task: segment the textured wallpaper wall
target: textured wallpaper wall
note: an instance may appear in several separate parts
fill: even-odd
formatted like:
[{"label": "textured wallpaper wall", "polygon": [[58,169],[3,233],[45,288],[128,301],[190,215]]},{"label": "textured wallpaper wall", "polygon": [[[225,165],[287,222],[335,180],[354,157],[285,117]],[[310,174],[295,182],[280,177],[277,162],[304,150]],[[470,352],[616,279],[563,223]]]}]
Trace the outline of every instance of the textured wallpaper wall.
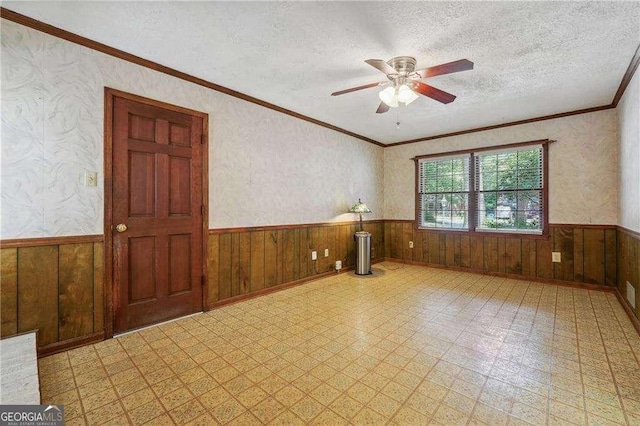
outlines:
[{"label": "textured wallpaper wall", "polygon": [[[383,152],[382,148],[312,124],[112,57],[2,19],[1,82],[2,116],[1,205],[1,238],[18,238],[94,234],[103,234],[103,90],[106,86],[208,113],[210,122],[209,169],[210,228],[306,223],[352,220],[353,216],[344,214],[349,205],[361,198],[375,211],[369,219],[383,218]],[[98,171],[99,187],[83,187],[81,175],[86,171]]]},{"label": "textured wallpaper wall", "polygon": [[639,72],[636,72],[617,107],[619,124],[619,193],[619,209],[618,224],[628,229],[640,232],[640,81]]},{"label": "textured wallpaper wall", "polygon": [[550,223],[588,224],[617,224],[617,122],[616,113],[614,109],[498,129],[384,149],[385,182],[385,219],[414,219],[415,196],[414,191],[414,162],[410,159],[419,155],[542,139],[558,140],[549,147],[549,185]]}]

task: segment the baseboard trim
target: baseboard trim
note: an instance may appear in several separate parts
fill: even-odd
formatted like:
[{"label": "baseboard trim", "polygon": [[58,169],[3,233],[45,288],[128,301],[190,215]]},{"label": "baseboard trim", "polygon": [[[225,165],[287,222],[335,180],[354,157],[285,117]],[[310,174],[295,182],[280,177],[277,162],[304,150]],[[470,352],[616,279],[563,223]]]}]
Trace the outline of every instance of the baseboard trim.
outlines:
[{"label": "baseboard trim", "polygon": [[103,330],[92,334],[75,338],[53,343],[39,348],[37,350],[38,358],[44,357],[65,351],[90,344],[105,340],[105,334]]},{"label": "baseboard trim", "polygon": [[615,294],[619,302],[622,306],[637,332],[640,336],[640,321],[633,311],[631,307],[627,301],[622,295],[619,288],[615,287]]},{"label": "baseboard trim", "polygon": [[536,277],[516,274],[487,271],[478,269],[429,263],[392,258],[384,258],[384,261],[402,263],[420,266],[425,266],[434,268],[473,273],[491,276],[537,282],[545,284],[551,284],[575,288],[608,292],[615,292],[616,288],[612,286],[608,286],[596,284],[580,283],[549,278]]}]

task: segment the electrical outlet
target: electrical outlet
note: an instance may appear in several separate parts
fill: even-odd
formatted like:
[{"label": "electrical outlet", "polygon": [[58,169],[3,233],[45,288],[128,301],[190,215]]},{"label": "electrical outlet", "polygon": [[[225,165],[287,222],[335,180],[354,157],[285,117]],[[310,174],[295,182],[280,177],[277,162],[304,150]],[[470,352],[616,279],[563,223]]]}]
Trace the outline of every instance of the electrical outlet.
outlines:
[{"label": "electrical outlet", "polygon": [[311,254],[311,259],[313,260],[317,260],[317,253],[316,251],[312,251]]},{"label": "electrical outlet", "polygon": [[328,257],[329,255],[329,249],[327,249],[329,248],[325,249],[324,254],[325,257]]},{"label": "electrical outlet", "polygon": [[552,262],[556,263],[560,263],[561,261],[561,253],[559,252],[552,252]]},{"label": "electrical outlet", "polygon": [[339,260],[338,259],[335,263],[335,267],[336,271],[340,271],[342,268],[342,262]]},{"label": "electrical outlet", "polygon": [[97,172],[90,172],[88,171],[84,173],[84,185],[88,187],[96,187],[97,185]]},{"label": "electrical outlet", "polygon": [[414,248],[414,244],[413,241],[409,241],[409,248],[413,249]]}]

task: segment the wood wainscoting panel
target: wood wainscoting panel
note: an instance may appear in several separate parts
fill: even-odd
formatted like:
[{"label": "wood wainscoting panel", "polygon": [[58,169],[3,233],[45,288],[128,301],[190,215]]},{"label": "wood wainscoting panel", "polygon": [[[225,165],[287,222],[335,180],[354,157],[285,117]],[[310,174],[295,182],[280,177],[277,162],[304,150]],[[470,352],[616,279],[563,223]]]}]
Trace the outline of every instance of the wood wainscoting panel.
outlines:
[{"label": "wood wainscoting panel", "polygon": [[[550,225],[549,236],[545,238],[507,234],[478,234],[454,231],[416,229],[413,222],[400,220],[396,221],[390,220],[384,223],[382,234],[386,240],[382,242],[387,258],[455,268],[463,268],[480,272],[563,281],[569,281],[586,284],[615,286],[617,273],[615,249],[616,245],[616,227],[612,225]],[[561,253],[561,263],[552,263],[551,256],[553,250]],[[409,248],[408,241],[414,241],[414,249]]]},{"label": "wood wainscoting panel", "polygon": [[251,292],[263,289],[265,285],[265,279],[264,275],[265,267],[265,231],[254,231],[250,233],[250,267],[251,271],[250,276],[250,287],[249,291]]},{"label": "wood wainscoting panel", "polygon": [[205,306],[207,305],[206,301],[217,301],[218,299],[220,272],[220,236],[216,234],[210,234],[208,237],[208,241],[207,268],[208,290],[205,301]]},{"label": "wood wainscoting panel", "polygon": [[603,229],[584,229],[584,282],[595,284],[605,284],[605,239],[604,241],[605,234]]},{"label": "wood wainscoting panel", "polygon": [[49,246],[25,247],[18,250],[18,333],[38,330],[37,339],[38,346],[44,346],[58,341],[58,320],[59,316],[58,301],[58,260],[59,246]]},{"label": "wood wainscoting panel", "polygon": [[617,229],[605,229],[605,284],[611,286],[617,286],[617,247],[616,243],[617,237]]},{"label": "wood wainscoting panel", "polygon": [[1,288],[0,295],[0,313],[1,317],[0,334],[3,337],[17,334],[18,325],[17,324],[17,303],[18,298],[17,289],[17,248],[4,248],[0,250],[0,284]]},{"label": "wood wainscoting panel", "polygon": [[[219,288],[218,293],[218,300],[222,300],[232,296],[231,291],[232,267],[231,263],[232,255],[232,233],[226,233],[219,235],[219,275],[218,284]],[[213,301],[209,300],[210,304]]]},{"label": "wood wainscoting panel", "polygon": [[[103,243],[97,236],[51,237],[51,245],[46,245],[47,238],[30,239],[25,241],[17,240],[10,244],[11,248],[2,248],[0,252],[2,284],[1,294],[2,338],[25,332],[37,331],[38,352],[43,354],[56,352],[56,348],[73,347],[73,342],[82,342],[104,330],[104,250]],[[29,247],[27,241],[32,241],[34,245]]]},{"label": "wood wainscoting panel", "polygon": [[[225,300],[254,293],[260,294],[270,288],[296,282],[329,273],[335,270],[335,260],[341,260],[344,269],[355,266],[355,244],[353,236],[358,228],[357,223],[295,225],[210,230],[208,270],[209,291],[205,305],[213,306]],[[388,229],[383,221],[364,222],[363,230],[371,233],[371,246],[372,260],[385,258]],[[397,250],[402,254],[401,247],[408,247],[413,233],[411,224],[393,223],[394,238],[397,237]],[[317,260],[311,260],[312,250],[317,252]],[[329,255],[325,256],[325,249],[329,249]],[[411,251],[407,250],[405,255],[410,255]]]},{"label": "wood wainscoting panel", "polygon": [[93,273],[94,295],[93,305],[94,307],[93,332],[99,332],[104,330],[105,305],[104,290],[104,266],[105,262],[104,257],[104,244],[101,242],[95,242],[93,245]]},{"label": "wood wainscoting panel", "polygon": [[[552,230],[553,236],[552,234],[554,249],[552,251],[561,253],[561,263],[553,263],[554,273],[554,278],[566,281],[574,281],[574,259],[576,254],[574,250],[574,229],[569,227],[554,227]],[[577,257],[580,257],[579,252]]]},{"label": "wood wainscoting panel", "polygon": [[59,255],[58,294],[59,298],[58,327],[58,340],[65,340],[92,334],[94,327],[94,256],[92,243],[85,244],[72,244],[59,246]]},{"label": "wood wainscoting panel", "polygon": [[[635,316],[640,319],[640,235],[623,228],[619,227],[617,231],[617,257],[618,261],[617,268],[617,281],[618,289],[622,298],[626,301],[627,287],[627,282],[631,284],[635,289],[636,295],[635,303],[636,307],[634,311]],[[633,309],[629,304],[629,309]]]}]

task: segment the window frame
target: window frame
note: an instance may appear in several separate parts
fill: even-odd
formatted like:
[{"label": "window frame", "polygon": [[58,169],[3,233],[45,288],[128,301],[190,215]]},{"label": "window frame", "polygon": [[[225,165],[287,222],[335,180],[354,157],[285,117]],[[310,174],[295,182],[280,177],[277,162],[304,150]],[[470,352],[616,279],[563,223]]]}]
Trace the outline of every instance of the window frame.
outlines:
[{"label": "window frame", "polygon": [[[414,195],[415,199],[415,208],[414,229],[438,233],[454,233],[496,237],[514,237],[536,239],[549,238],[549,190],[548,186],[549,178],[548,168],[549,144],[556,141],[547,139],[529,141],[469,149],[422,155],[414,157],[415,181]],[[475,153],[506,150],[512,148],[516,149],[539,144],[542,148],[542,157],[543,161],[542,168],[543,177],[542,182],[542,233],[537,233],[524,231],[506,230],[490,230],[483,228],[477,231],[476,205],[478,192],[475,186]],[[470,154],[470,186],[468,198],[468,214],[469,228],[435,228],[422,226],[420,214],[420,193],[419,189],[420,165],[420,160],[442,157],[460,156]]]}]

